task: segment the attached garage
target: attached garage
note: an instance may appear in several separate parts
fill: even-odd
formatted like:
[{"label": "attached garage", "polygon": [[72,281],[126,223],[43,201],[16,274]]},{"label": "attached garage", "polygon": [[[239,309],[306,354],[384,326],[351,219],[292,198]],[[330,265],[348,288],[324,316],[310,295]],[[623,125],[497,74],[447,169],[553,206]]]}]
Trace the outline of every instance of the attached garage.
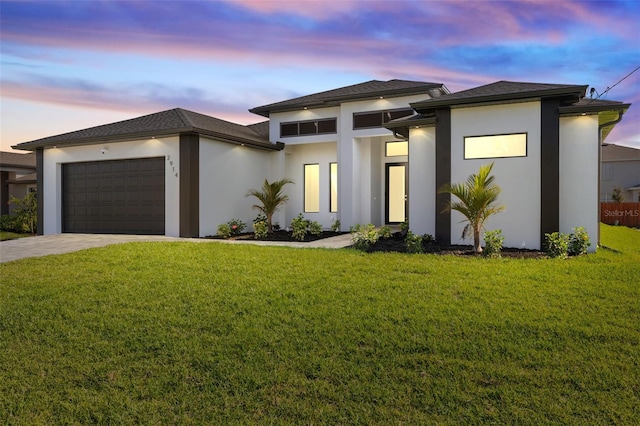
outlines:
[{"label": "attached garage", "polygon": [[165,161],[164,157],[70,163],[62,165],[62,232],[73,233],[94,233],[160,235],[165,235]]}]

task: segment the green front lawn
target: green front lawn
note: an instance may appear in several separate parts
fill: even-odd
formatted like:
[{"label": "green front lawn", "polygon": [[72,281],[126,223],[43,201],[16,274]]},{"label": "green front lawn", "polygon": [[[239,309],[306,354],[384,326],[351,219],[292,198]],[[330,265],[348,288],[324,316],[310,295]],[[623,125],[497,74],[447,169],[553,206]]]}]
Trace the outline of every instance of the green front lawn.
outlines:
[{"label": "green front lawn", "polygon": [[0,241],[12,240],[15,239],[29,237],[33,236],[33,234],[29,233],[19,233],[4,231],[0,231]]},{"label": "green front lawn", "polygon": [[567,260],[491,259],[432,255],[366,254],[350,250],[297,249],[211,243],[135,243],[0,264],[0,424],[420,424],[638,424],[640,400],[640,231],[603,225],[602,240],[607,247],[596,254]]}]

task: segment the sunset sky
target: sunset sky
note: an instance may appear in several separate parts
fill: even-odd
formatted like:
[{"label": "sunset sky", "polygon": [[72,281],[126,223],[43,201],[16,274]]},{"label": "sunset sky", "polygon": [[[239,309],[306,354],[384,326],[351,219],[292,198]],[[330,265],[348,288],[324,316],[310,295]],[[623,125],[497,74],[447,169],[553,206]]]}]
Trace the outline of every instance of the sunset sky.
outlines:
[{"label": "sunset sky", "polygon": [[246,111],[250,108],[290,98],[371,80],[403,79],[443,83],[453,92],[500,80],[591,85],[605,98],[634,104],[606,141],[640,148],[640,70],[620,81],[640,65],[640,1],[411,1],[407,0],[273,1],[251,0],[225,1],[78,1],[0,1],[1,70],[0,103],[1,150],[18,143],[179,107],[244,124],[265,120]]}]

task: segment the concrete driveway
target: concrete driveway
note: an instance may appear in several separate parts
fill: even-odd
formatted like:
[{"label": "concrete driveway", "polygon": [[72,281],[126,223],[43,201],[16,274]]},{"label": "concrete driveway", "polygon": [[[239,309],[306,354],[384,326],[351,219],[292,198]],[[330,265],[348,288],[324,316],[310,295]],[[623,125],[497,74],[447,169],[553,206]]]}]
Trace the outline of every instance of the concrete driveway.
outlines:
[{"label": "concrete driveway", "polygon": [[239,241],[190,238],[182,238],[162,236],[128,235],[94,234],[56,234],[23,238],[0,242],[0,263],[27,258],[66,253],[97,247],[130,242],[155,241],[215,243],[252,244],[270,246],[284,246],[302,248],[341,248],[351,245],[351,235],[347,234],[307,243],[255,241],[247,240]]}]

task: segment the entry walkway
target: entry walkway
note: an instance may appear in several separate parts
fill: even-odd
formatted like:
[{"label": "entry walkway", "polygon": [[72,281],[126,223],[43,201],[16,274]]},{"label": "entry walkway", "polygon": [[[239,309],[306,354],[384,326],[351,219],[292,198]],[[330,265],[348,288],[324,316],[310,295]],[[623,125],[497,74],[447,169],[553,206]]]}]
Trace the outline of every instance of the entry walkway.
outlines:
[{"label": "entry walkway", "polygon": [[33,257],[39,257],[54,254],[60,254],[121,243],[151,241],[184,242],[241,244],[249,244],[269,246],[284,246],[302,248],[342,248],[351,245],[351,234],[346,234],[306,243],[298,242],[278,242],[251,240],[225,240],[190,238],[182,238],[162,236],[128,235],[94,234],[56,234],[23,238],[0,242],[0,263]]}]

